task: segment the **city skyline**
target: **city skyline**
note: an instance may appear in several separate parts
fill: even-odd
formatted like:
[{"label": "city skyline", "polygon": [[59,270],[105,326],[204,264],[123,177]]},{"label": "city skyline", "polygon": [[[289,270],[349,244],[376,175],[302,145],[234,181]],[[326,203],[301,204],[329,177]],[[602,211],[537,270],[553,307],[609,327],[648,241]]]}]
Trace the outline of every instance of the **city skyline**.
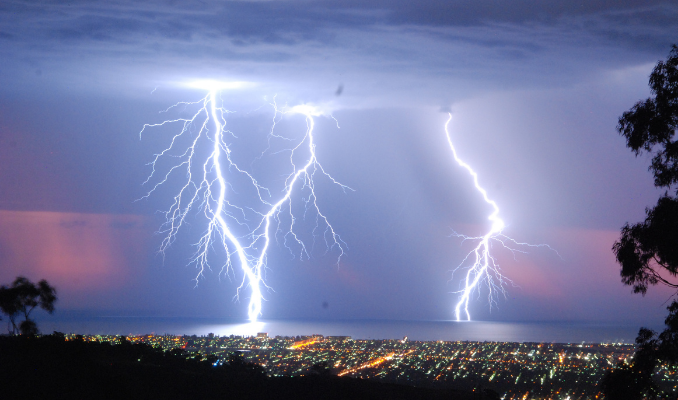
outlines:
[{"label": "city skyline", "polygon": [[[68,341],[81,340],[89,342],[146,344],[173,354],[179,351],[187,358],[210,360],[216,364],[228,363],[232,354],[240,354],[244,361],[261,366],[269,377],[298,377],[323,374],[431,388],[451,388],[471,391],[489,389],[504,399],[531,398],[585,399],[599,397],[601,393],[600,383],[605,374],[619,363],[631,362],[635,349],[633,345],[609,343],[601,344],[528,343],[479,341],[411,341],[406,337],[401,340],[360,340],[345,336],[270,336],[264,331],[255,336],[183,335],[143,335],[126,337],[105,335],[66,335]],[[662,389],[675,392],[675,368],[664,364],[655,373]]]}]

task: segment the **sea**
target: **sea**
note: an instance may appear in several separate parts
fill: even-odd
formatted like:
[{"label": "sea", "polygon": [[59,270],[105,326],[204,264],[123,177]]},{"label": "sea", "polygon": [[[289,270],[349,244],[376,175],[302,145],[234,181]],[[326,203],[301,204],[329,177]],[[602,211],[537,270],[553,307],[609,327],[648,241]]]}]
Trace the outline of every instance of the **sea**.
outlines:
[{"label": "sea", "polygon": [[268,336],[305,336],[317,334],[328,336],[349,336],[354,339],[402,339],[406,337],[410,340],[423,341],[470,341],[564,343],[634,343],[640,326],[632,324],[582,322],[504,322],[482,321],[411,321],[389,320],[262,320],[253,322],[214,318],[111,316],[88,316],[66,315],[61,317],[45,316],[37,321],[41,332],[50,333],[54,331],[88,335],[142,335],[151,334],[190,335],[249,336],[267,332]]}]

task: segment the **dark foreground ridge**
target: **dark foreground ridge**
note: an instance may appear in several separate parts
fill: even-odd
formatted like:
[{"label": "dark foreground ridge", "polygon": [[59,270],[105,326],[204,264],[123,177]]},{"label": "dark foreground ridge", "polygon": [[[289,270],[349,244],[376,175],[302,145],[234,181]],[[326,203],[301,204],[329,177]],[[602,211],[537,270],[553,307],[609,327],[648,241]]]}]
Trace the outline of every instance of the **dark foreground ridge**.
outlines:
[{"label": "dark foreground ridge", "polygon": [[222,364],[215,358],[202,360],[187,358],[182,349],[166,351],[141,343],[132,344],[126,341],[116,345],[109,342],[89,342],[82,340],[65,340],[64,335],[56,334],[45,336],[0,336],[0,397],[10,399],[262,399],[487,399],[499,398],[494,392],[468,392],[449,389],[423,388],[329,375],[318,369],[317,374],[300,377],[267,377],[263,367],[245,361],[236,353]]}]

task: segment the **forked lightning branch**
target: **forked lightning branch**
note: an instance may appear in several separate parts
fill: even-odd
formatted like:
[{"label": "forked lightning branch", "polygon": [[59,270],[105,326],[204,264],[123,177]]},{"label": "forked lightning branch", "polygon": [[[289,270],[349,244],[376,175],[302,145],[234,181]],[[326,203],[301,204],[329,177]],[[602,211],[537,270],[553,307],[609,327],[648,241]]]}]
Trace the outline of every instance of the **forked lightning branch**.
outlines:
[{"label": "forked lightning branch", "polygon": [[[164,120],[158,123],[145,125],[139,135],[150,129],[174,128],[166,148],[155,155],[150,163],[151,173],[145,182],[150,188],[144,198],[151,196],[163,186],[176,187],[170,206],[164,211],[165,221],[159,232],[164,236],[159,251],[164,254],[180,232],[190,225],[202,223],[204,233],[197,242],[192,262],[197,267],[196,284],[208,268],[216,265],[223,274],[239,270],[242,280],[236,291],[235,297],[240,299],[242,290],[248,290],[248,318],[254,322],[261,315],[264,293],[267,288],[264,278],[271,242],[278,239],[291,250],[292,245],[299,249],[299,257],[310,258],[310,245],[300,236],[298,218],[311,219],[313,241],[320,241],[336,254],[338,263],[344,253],[345,244],[318,205],[314,179],[321,176],[345,189],[351,189],[339,183],[325,171],[316,156],[315,117],[327,116],[317,108],[309,105],[280,108],[271,103],[272,122],[268,140],[269,146],[256,159],[267,158],[272,142],[284,142],[284,149],[277,152],[289,153],[289,160],[284,168],[288,171],[281,188],[265,187],[250,170],[251,162],[246,167],[237,163],[233,151],[239,136],[248,132],[231,132],[227,127],[228,116],[233,113],[223,106],[222,96],[228,95],[228,90],[239,87],[237,82],[198,82],[195,86],[208,92],[204,98],[195,102],[179,102],[163,112],[181,114],[192,108],[197,110],[190,116]],[[295,115],[304,118],[306,125],[304,133],[298,141],[276,134],[275,126],[283,117]],[[300,202],[302,212],[295,211],[294,202]]]},{"label": "forked lightning branch", "polygon": [[449,125],[453,117],[450,113],[445,126],[446,137],[454,159],[458,165],[465,169],[471,175],[475,189],[479,192],[484,202],[489,205],[492,211],[488,217],[491,226],[483,236],[473,237],[454,232],[454,236],[477,243],[455,270],[460,272],[463,276],[461,280],[461,289],[456,293],[459,293],[459,299],[455,307],[455,316],[457,321],[464,319],[471,320],[469,309],[469,303],[473,294],[479,292],[484,284],[487,290],[487,297],[490,308],[495,305],[497,296],[506,294],[506,286],[513,282],[503,275],[496,258],[492,250],[493,244],[507,249],[511,252],[525,252],[519,248],[532,247],[544,247],[556,252],[551,247],[545,244],[534,245],[527,243],[518,242],[502,233],[506,225],[499,216],[499,208],[496,202],[490,199],[486,190],[480,185],[477,173],[466,163],[459,158],[449,130]]}]

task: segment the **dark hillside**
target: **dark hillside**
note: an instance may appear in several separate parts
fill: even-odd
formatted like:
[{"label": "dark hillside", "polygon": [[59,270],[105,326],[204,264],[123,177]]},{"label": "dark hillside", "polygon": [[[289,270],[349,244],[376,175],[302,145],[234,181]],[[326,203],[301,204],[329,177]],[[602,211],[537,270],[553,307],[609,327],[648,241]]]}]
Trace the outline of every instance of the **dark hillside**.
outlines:
[{"label": "dark hillside", "polygon": [[268,378],[260,366],[247,363],[235,356],[222,365],[214,366],[214,360],[196,360],[181,351],[164,352],[144,344],[128,344],[111,345],[107,342],[66,341],[60,334],[40,337],[0,336],[0,397],[10,399],[250,399],[460,399],[485,398],[472,393],[412,387],[358,379],[316,375],[300,377]]}]

